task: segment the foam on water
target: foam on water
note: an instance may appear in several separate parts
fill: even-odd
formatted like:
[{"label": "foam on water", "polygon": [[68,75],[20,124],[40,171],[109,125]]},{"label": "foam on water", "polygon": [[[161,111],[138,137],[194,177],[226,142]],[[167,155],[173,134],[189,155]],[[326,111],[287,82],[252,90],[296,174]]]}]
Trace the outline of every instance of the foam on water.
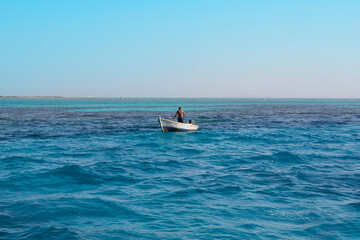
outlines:
[{"label": "foam on water", "polygon": [[[9,239],[239,239],[360,239],[360,187],[360,100],[310,100],[198,99],[132,99],[123,101],[111,99],[1,99],[0,107],[0,238]],[[189,118],[194,119],[200,126],[199,131],[186,133],[161,133],[156,116],[172,118],[178,106],[182,106]]]}]

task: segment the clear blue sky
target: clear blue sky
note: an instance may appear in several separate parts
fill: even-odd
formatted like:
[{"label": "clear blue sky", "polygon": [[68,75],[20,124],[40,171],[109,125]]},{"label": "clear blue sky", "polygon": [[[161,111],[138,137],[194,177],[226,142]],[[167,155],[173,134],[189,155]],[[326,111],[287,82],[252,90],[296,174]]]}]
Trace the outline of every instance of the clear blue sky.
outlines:
[{"label": "clear blue sky", "polygon": [[289,1],[259,1],[224,0],[140,1],[91,1],[87,0],[51,1],[25,1],[2,0],[0,6],[0,95],[40,95],[126,97],[355,97],[360,98],[360,1],[307,0]]}]

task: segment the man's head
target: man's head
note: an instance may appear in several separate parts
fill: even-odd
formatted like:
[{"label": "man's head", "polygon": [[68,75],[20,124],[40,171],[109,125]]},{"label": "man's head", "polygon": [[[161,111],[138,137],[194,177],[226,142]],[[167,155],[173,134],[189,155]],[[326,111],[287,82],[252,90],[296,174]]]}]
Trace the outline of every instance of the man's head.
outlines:
[{"label": "man's head", "polygon": [[181,110],[181,107],[179,107],[179,110]]}]

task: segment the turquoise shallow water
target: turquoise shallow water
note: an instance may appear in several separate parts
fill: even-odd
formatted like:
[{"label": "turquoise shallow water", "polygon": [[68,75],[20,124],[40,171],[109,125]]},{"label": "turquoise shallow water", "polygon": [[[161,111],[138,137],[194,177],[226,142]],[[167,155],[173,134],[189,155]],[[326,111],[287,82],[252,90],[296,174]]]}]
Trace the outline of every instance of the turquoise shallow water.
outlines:
[{"label": "turquoise shallow water", "polygon": [[[360,239],[360,100],[307,99],[55,99],[0,99],[0,239]],[[161,133],[156,116],[172,118],[178,106],[182,106],[188,117],[195,120],[200,126],[199,131],[187,133]]]}]

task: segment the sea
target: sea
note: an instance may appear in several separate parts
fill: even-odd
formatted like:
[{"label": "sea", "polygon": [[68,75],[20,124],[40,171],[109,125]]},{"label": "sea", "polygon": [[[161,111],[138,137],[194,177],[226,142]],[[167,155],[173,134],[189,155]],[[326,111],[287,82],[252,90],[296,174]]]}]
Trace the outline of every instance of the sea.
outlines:
[{"label": "sea", "polygon": [[[180,99],[152,98],[1,98],[0,103],[0,239],[224,239],[360,239],[360,99]],[[157,116],[172,119],[180,105],[186,114],[185,121],[194,120],[200,126],[196,132],[161,132]]]}]

